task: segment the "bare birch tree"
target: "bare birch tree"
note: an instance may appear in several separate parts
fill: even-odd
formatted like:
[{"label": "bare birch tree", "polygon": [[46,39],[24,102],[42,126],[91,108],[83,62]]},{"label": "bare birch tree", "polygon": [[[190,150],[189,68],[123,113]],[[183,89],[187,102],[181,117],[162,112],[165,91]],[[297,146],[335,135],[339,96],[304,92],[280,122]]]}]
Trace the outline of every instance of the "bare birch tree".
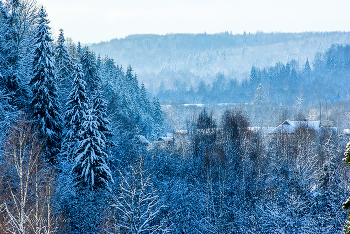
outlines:
[{"label": "bare birch tree", "polygon": [[47,234],[56,232],[59,226],[59,218],[54,214],[52,204],[53,183],[54,173],[47,164],[40,159],[41,145],[37,140],[36,136],[31,127],[23,118],[12,128],[8,137],[6,148],[5,163],[6,167],[5,172],[2,176],[1,185],[5,192],[1,200],[1,213],[4,218],[6,227],[3,231],[6,233],[43,233]]},{"label": "bare birch tree", "polygon": [[117,218],[117,232],[138,234],[143,233],[160,233],[168,231],[164,227],[164,221],[160,216],[162,206],[160,202],[160,199],[152,185],[150,175],[146,176],[146,171],[142,167],[142,161],[141,159],[136,168],[131,167],[131,171],[130,175],[125,175],[120,172],[120,176],[121,180],[119,184],[120,187],[118,196],[116,197],[115,202],[112,206],[116,208]]}]

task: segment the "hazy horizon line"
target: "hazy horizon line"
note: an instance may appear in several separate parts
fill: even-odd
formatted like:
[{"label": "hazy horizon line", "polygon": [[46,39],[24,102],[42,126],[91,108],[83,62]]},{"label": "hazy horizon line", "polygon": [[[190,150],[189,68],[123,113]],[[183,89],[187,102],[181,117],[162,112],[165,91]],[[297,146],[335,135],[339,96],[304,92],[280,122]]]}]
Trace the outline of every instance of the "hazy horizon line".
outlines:
[{"label": "hazy horizon line", "polygon": [[147,35],[158,36],[179,35],[210,35],[229,34],[234,36],[239,35],[244,35],[244,32],[249,35],[252,34],[252,35],[261,33],[264,34],[293,34],[314,33],[350,33],[350,31],[339,31],[341,30],[335,31],[302,31],[298,32],[278,31],[272,31],[268,32],[257,30],[259,31],[253,32],[248,32],[244,31],[243,33],[237,33],[233,34],[232,31],[226,31],[214,33],[205,33],[207,32],[199,33],[172,33],[172,32],[164,34],[150,33],[142,33],[130,34],[123,37],[117,38],[119,37],[112,38],[106,41],[100,40],[102,41],[96,42],[90,42],[86,43],[78,41],[76,41],[71,37],[66,37],[69,38],[74,42],[79,42],[83,45],[85,45],[89,46],[95,44],[103,43],[107,43],[113,40],[121,40],[129,38],[127,37],[138,36]]}]

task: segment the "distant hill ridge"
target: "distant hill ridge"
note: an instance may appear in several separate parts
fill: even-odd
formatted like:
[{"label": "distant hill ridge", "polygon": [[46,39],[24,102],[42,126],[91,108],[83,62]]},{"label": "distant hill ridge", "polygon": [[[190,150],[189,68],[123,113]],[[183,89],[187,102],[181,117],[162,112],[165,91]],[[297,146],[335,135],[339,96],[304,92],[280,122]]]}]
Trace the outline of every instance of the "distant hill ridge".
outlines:
[{"label": "distant hill ridge", "polygon": [[197,85],[202,78],[209,84],[214,80],[217,73],[222,73],[240,79],[247,78],[249,71],[253,65],[261,68],[274,65],[278,62],[286,63],[294,58],[302,67],[308,57],[311,64],[316,53],[325,51],[333,44],[350,44],[350,32],[314,32],[292,33],[266,33],[260,32],[254,33],[234,34],[226,32],[215,34],[174,34],[160,35],[148,34],[132,35],[119,39],[113,39],[108,42],[97,43],[90,46],[94,51],[102,56],[106,55],[125,67],[130,63],[133,67],[135,72],[139,75],[139,79],[152,89],[156,89],[161,82],[170,87],[174,85],[175,80],[168,77],[178,77],[175,79],[182,79],[175,74],[179,72],[188,74],[185,79],[191,85]]},{"label": "distant hill ridge", "polygon": [[164,35],[150,34],[142,34],[130,35],[124,38],[119,38],[111,39],[110,41],[91,44],[93,48],[112,47],[116,45],[128,47],[135,46],[143,46],[147,48],[155,48],[186,49],[190,50],[199,49],[203,50],[212,49],[219,49],[222,47],[230,47],[251,46],[274,44],[294,40],[304,40],[315,37],[320,37],[330,38],[348,36],[350,32],[314,32],[292,33],[267,33],[259,32],[252,34],[231,34],[227,32],[222,33],[212,34],[202,33],[204,34],[168,34]]}]

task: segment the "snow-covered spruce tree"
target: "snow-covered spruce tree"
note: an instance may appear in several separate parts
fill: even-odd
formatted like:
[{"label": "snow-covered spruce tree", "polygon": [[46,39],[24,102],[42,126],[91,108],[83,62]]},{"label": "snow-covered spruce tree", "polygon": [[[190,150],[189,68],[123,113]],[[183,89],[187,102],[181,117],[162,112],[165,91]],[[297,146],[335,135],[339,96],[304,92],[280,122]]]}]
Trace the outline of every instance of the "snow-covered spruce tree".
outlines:
[{"label": "snow-covered spruce tree", "polygon": [[148,139],[151,135],[151,131],[153,123],[153,118],[151,104],[148,98],[147,97],[147,91],[144,84],[142,83],[141,82],[140,95],[140,101],[139,101],[141,108],[141,125],[142,129],[141,133],[147,137]]},{"label": "snow-covered spruce tree", "polygon": [[118,77],[117,73],[118,69],[115,64],[114,60],[111,58],[106,57],[100,60],[101,65],[99,67],[99,57],[100,59],[99,55],[97,61],[97,66],[100,71],[100,76],[104,85],[108,84],[109,85],[115,90],[117,89],[118,83]]},{"label": "snow-covered spruce tree", "polygon": [[72,86],[72,81],[71,77],[73,70],[73,63],[70,56],[67,48],[65,44],[65,40],[64,36],[63,31],[64,30],[60,29],[60,33],[57,41],[56,48],[55,58],[56,76],[58,83],[60,95],[59,95],[61,100],[60,100],[62,104],[66,102],[67,98],[66,94],[69,93],[70,90]]},{"label": "snow-covered spruce tree", "polygon": [[110,169],[108,165],[108,156],[106,152],[105,134],[99,131],[99,124],[97,120],[97,116],[94,114],[94,110],[90,109],[84,117],[84,121],[81,127],[82,127],[79,133],[80,138],[73,153],[74,163],[72,170],[75,186],[79,188],[89,188],[90,190],[103,189],[109,189],[109,183],[113,182],[113,180]]},{"label": "snow-covered spruce tree", "polygon": [[77,63],[78,62],[81,63],[82,58],[83,54],[83,50],[82,49],[81,44],[79,41],[76,49],[75,59]]},{"label": "snow-covered spruce tree", "polygon": [[155,139],[160,136],[163,132],[164,131],[163,126],[163,118],[161,108],[161,106],[158,99],[154,98],[152,105],[153,109],[152,118],[153,116],[153,121],[152,134],[151,134],[153,139]]},{"label": "snow-covered spruce tree", "polygon": [[106,144],[107,149],[111,146],[113,145],[111,138],[112,138],[112,132],[110,128],[110,123],[107,117],[106,111],[107,107],[107,103],[103,96],[102,89],[99,85],[96,91],[96,95],[94,98],[93,102],[93,106],[94,114],[96,115],[98,124],[98,130],[102,133],[101,136],[105,142]]},{"label": "snow-covered spruce tree", "polygon": [[34,55],[33,68],[33,77],[30,82],[33,95],[30,105],[31,109],[31,116],[34,125],[39,134],[39,139],[46,141],[43,151],[49,162],[53,164],[57,164],[57,156],[61,144],[62,124],[57,92],[57,86],[55,78],[54,53],[50,43],[53,41],[50,36],[47,15],[43,7],[42,7],[39,14],[39,23],[37,29],[37,33],[35,37],[36,43],[36,47]]},{"label": "snow-covered spruce tree", "polygon": [[308,60],[308,57],[307,59],[303,70],[303,74],[302,72],[304,78],[307,80],[305,81],[309,83],[311,78],[311,69],[310,64]]},{"label": "snow-covered spruce tree", "polygon": [[265,101],[265,97],[263,85],[260,83],[257,88],[255,92],[255,94],[253,104],[257,106],[261,106],[264,105]]},{"label": "snow-covered spruce tree", "polygon": [[131,66],[129,65],[125,74],[125,80],[127,87],[126,93],[129,106],[133,120],[134,121],[136,125],[138,125],[140,120],[140,116],[139,89],[137,77],[136,73],[135,75],[132,74],[133,70]]},{"label": "snow-covered spruce tree", "polygon": [[[0,86],[4,88],[7,95],[9,95],[9,103],[19,109],[23,109],[27,107],[29,94],[28,87],[24,84],[23,79],[26,73],[23,64],[23,57],[31,57],[31,52],[23,54],[23,50],[26,50],[26,43],[23,43],[23,40],[30,41],[26,36],[30,33],[22,31],[26,28],[29,29],[31,25],[31,17],[26,14],[31,13],[31,9],[27,9],[28,11],[24,14],[20,11],[28,6],[20,6],[19,1],[7,2],[7,7],[0,1],[0,33],[3,37],[0,37],[0,71],[3,76],[0,83]],[[20,19],[22,17],[28,17],[28,19],[24,21]],[[26,24],[25,28],[21,24]]]},{"label": "snow-covered spruce tree", "polygon": [[87,84],[87,88],[86,86],[88,96],[90,96],[95,95],[95,91],[100,83],[100,81],[97,69],[97,65],[95,55],[91,52],[90,52],[88,48],[84,48],[84,52],[82,56],[81,62],[83,70],[84,76],[84,78]]},{"label": "snow-covered spruce tree", "polygon": [[[107,202],[107,193],[103,190],[98,191],[94,189],[97,184],[91,185],[91,180],[98,184],[101,179],[103,181],[100,187],[104,186],[103,177],[111,178],[98,169],[106,170],[109,176],[109,172],[108,167],[105,167],[107,155],[100,152],[105,138],[102,133],[98,138],[98,128],[99,124],[96,115],[94,121],[93,132],[97,137],[89,135],[88,131],[84,133],[84,127],[90,130],[89,126],[85,125],[89,106],[89,100],[86,93],[86,84],[82,70],[82,66],[77,63],[74,67],[73,77],[74,81],[72,90],[68,98],[66,109],[65,121],[67,130],[62,147],[62,156],[61,164],[62,170],[60,181],[60,191],[62,195],[60,203],[62,209],[70,220],[70,230],[74,233],[99,233],[99,226],[104,218]],[[84,171],[87,172],[87,177],[79,177]],[[92,138],[92,143],[87,139]],[[82,157],[80,161],[76,157]],[[82,149],[88,150],[84,153]],[[102,173],[102,179],[99,178]]]},{"label": "snow-covered spruce tree", "polygon": [[261,81],[261,76],[259,68],[257,68],[253,66],[252,66],[251,70],[249,83],[252,87],[254,90],[256,86],[257,88],[258,86]]},{"label": "snow-covered spruce tree", "polygon": [[65,116],[65,122],[67,131],[62,145],[62,155],[69,159],[69,160],[73,160],[73,152],[77,142],[79,138],[79,134],[78,134],[81,129],[84,120],[84,116],[87,114],[89,100],[86,94],[86,83],[83,78],[84,76],[81,65],[77,63],[74,67],[74,71],[72,76],[73,80],[73,87],[67,100]]}]

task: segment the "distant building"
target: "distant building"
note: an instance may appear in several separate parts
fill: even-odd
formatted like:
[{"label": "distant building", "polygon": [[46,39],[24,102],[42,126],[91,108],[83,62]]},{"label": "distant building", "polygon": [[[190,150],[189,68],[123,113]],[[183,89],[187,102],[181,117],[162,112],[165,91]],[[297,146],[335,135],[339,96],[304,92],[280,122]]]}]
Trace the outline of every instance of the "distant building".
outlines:
[{"label": "distant building", "polygon": [[154,147],[158,147],[162,148],[164,147],[173,146],[174,144],[175,139],[174,138],[173,133],[168,133],[167,132],[166,137],[160,137],[156,140],[150,143],[152,144],[149,145],[149,149],[153,149]]},{"label": "distant building", "polygon": [[321,122],[319,121],[297,121],[285,120],[285,121],[274,129],[271,133],[292,133],[297,129],[301,127],[313,128],[314,130],[318,131],[321,127]]},{"label": "distant building", "polygon": [[166,143],[171,142],[175,139],[172,137],[160,137],[156,140],[158,141],[154,141],[154,143],[157,142],[162,143],[168,142]]},{"label": "distant building", "polygon": [[140,143],[147,146],[151,143],[146,139],[146,137],[142,135],[136,135],[135,137],[139,142]]}]

